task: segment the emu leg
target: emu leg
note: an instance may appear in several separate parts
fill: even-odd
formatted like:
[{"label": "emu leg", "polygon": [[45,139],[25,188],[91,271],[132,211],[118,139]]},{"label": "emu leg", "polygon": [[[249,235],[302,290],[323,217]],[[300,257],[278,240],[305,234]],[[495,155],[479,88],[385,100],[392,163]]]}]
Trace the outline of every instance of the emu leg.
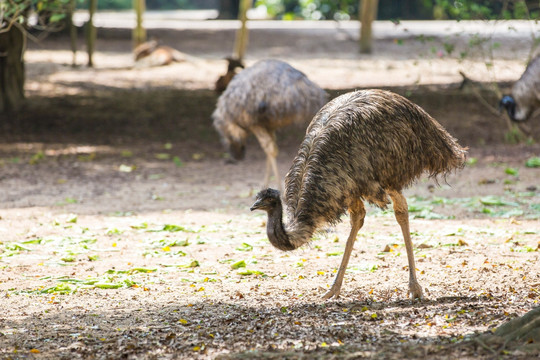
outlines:
[{"label": "emu leg", "polygon": [[408,206],[405,198],[400,192],[394,191],[389,193],[392,200],[396,219],[402,230],[408,259],[409,271],[409,292],[411,295],[413,300],[417,298],[421,299],[423,298],[422,289],[417,281],[413,247],[410,235],[408,215]]},{"label": "emu leg", "polygon": [[277,182],[279,191],[282,193],[283,193],[282,181],[278,173],[277,162],[276,163],[276,158],[275,156],[273,157],[268,157],[268,159],[269,161],[275,177],[275,179]]},{"label": "emu leg", "polygon": [[264,187],[268,187],[269,182],[270,178],[270,170],[272,170],[274,174],[276,180],[278,184],[278,189],[282,192],[281,178],[279,176],[278,172],[276,159],[278,152],[278,147],[277,147],[275,134],[274,132],[261,127],[253,127],[251,130],[257,138],[262,148],[267,156],[267,164],[265,178],[264,183]]},{"label": "emu leg", "polygon": [[333,297],[338,298],[339,296],[341,287],[348,263],[356,237],[360,229],[363,225],[366,212],[362,201],[358,200],[349,208],[351,221],[351,231],[347,240],[343,257],[336,277],[332,286],[329,291],[324,294],[322,298],[325,299],[329,299]]},{"label": "emu leg", "polygon": [[271,158],[268,156],[267,155],[266,164],[266,168],[263,186],[263,188],[268,188],[270,179],[270,174],[272,170]]}]

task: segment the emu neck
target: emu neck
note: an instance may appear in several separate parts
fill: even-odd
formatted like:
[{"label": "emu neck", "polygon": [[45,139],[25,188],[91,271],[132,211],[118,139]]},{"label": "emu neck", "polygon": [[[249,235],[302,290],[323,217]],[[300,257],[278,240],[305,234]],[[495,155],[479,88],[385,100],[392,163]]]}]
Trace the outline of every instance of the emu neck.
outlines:
[{"label": "emu neck", "polygon": [[284,228],[282,219],[283,215],[283,211],[281,201],[279,201],[276,206],[272,209],[268,211],[267,231],[267,235],[272,245],[277,248],[285,251],[289,250],[293,250],[296,248],[290,241],[289,235],[287,233]]}]

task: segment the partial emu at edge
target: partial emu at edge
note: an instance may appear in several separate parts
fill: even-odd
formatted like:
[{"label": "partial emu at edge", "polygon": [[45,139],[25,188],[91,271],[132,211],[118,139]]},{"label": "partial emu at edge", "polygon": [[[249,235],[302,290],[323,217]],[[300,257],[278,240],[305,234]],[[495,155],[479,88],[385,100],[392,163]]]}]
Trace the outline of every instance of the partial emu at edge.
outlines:
[{"label": "partial emu at edge", "polygon": [[529,63],[521,77],[512,85],[511,95],[506,95],[502,97],[499,104],[500,108],[505,108],[511,120],[519,122],[520,121],[526,121],[540,106],[540,55],[536,55]]}]

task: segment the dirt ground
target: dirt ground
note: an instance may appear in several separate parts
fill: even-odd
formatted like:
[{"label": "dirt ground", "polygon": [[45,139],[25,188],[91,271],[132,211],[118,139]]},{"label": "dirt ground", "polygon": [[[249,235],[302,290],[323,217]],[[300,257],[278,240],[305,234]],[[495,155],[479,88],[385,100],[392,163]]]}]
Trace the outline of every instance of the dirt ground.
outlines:
[{"label": "dirt ground", "polygon": [[[3,116],[0,126],[0,314],[0,358],[70,359],[313,358],[429,358],[452,359],[530,358],[539,355],[512,347],[491,349],[473,338],[537,306],[540,298],[539,249],[540,245],[538,168],[525,166],[529,159],[540,156],[538,116],[528,122],[529,140],[510,145],[505,120],[493,113],[498,96],[484,89],[480,101],[472,85],[461,88],[460,70],[487,88],[493,80],[505,91],[524,69],[527,37],[500,39],[492,67],[480,52],[459,60],[457,53],[469,43],[460,37],[456,42],[456,57],[443,53],[446,37],[422,41],[405,37],[377,40],[374,55],[358,55],[352,35],[337,31],[317,35],[258,30],[251,34],[247,63],[273,56],[290,62],[335,96],[355,88],[383,87],[409,97],[441,122],[469,151],[469,165],[438,183],[424,178],[407,190],[418,277],[427,299],[414,303],[407,297],[408,271],[403,239],[392,212],[369,207],[365,226],[360,231],[339,300],[322,301],[320,297],[333,281],[350,227],[347,219],[335,227],[321,229],[310,245],[290,253],[273,249],[266,238],[264,214],[248,211],[263,179],[264,155],[254,139],[250,140],[245,161],[228,165],[210,119],[218,94],[212,90],[214,81],[224,71],[234,32],[213,30],[153,31],[164,42],[192,56],[188,62],[157,68],[132,68],[129,32],[101,30],[94,68],[72,67],[67,38],[56,35],[27,51],[27,104],[21,113]],[[288,129],[279,133],[279,170],[285,175],[305,129]]]}]

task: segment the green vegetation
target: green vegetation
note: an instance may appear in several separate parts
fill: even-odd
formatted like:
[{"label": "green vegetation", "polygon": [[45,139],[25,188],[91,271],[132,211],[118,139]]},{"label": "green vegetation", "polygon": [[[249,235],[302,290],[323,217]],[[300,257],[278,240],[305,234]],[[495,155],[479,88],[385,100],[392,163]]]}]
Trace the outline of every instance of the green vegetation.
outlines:
[{"label": "green vegetation", "polygon": [[[528,9],[537,7],[538,3],[533,1],[515,0],[462,0],[458,1],[450,0],[415,0],[407,1],[379,0],[378,19],[385,20],[392,20],[397,22],[401,19],[439,19],[470,20],[526,19],[538,18],[538,10],[530,11]],[[341,0],[337,1],[327,0],[257,0],[254,5],[266,7],[268,14],[271,18],[290,20],[294,19],[327,20],[346,20],[358,17],[358,0]]]},{"label": "green vegetation", "polygon": [[[186,0],[146,0],[146,5],[147,9],[154,10],[167,10],[186,9],[190,9],[195,8],[197,2]],[[133,0],[98,0],[98,9],[103,10],[125,10],[133,8]],[[78,4],[78,8],[82,8],[84,9],[88,8],[87,1],[80,1]]]}]

